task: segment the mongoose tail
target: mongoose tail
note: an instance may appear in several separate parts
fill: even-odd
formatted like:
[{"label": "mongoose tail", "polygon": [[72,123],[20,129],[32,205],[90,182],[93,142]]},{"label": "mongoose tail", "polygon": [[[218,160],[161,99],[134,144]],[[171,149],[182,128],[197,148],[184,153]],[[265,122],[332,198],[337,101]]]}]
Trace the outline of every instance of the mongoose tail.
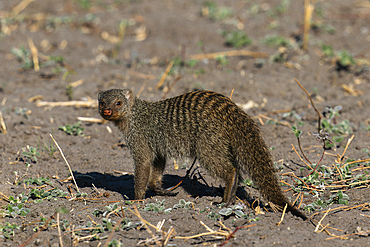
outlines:
[{"label": "mongoose tail", "polygon": [[[247,173],[257,186],[262,196],[267,200],[278,206],[281,211],[288,203],[287,211],[289,211],[294,215],[305,220],[308,218],[302,212],[292,206],[282,191],[275,173],[272,158],[267,146],[261,136],[258,126],[249,118],[245,118],[244,121],[237,121],[236,125],[242,126],[246,127],[240,129],[247,138],[243,138],[245,141],[238,141],[235,146],[238,162],[242,170],[246,169],[245,173]],[[238,140],[241,138],[237,138],[234,140]]]}]

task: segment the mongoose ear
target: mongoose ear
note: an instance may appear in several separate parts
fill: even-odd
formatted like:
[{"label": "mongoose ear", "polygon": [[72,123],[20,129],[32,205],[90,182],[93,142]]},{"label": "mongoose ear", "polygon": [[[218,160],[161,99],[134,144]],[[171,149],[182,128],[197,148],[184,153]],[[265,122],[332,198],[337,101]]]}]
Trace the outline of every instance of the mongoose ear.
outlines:
[{"label": "mongoose ear", "polygon": [[124,96],[128,101],[131,107],[132,105],[133,107],[134,103],[135,96],[134,96],[132,91],[130,90],[125,90],[124,92]]}]

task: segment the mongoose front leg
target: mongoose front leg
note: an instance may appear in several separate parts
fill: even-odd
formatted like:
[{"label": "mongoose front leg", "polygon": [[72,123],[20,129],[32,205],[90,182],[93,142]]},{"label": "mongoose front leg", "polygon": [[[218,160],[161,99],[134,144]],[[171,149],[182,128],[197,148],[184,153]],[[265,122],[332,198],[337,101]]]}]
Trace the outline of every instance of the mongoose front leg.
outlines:
[{"label": "mongoose front leg", "polygon": [[152,162],[152,160],[149,156],[143,157],[138,157],[134,155],[134,160],[135,168],[134,177],[135,183],[134,187],[135,193],[135,200],[140,200],[145,198],[145,195],[148,184]]},{"label": "mongoose front leg", "polygon": [[163,157],[156,157],[151,167],[149,181],[149,187],[156,195],[169,196],[174,196],[178,194],[167,189],[162,188],[162,182],[163,172],[165,168],[166,163],[166,159]]}]

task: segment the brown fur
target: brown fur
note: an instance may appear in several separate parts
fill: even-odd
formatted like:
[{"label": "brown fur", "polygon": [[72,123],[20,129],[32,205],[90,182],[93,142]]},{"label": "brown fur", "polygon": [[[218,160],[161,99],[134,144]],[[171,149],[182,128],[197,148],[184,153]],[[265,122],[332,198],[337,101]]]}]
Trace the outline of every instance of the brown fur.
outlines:
[{"label": "brown fur", "polygon": [[282,192],[275,174],[271,157],[267,147],[260,134],[259,128],[251,118],[228,98],[220,94],[207,91],[200,91],[188,93],[172,98],[156,102],[149,102],[136,98],[130,90],[114,89],[99,93],[99,110],[102,117],[113,122],[122,132],[133,157],[135,166],[135,199],[144,199],[147,186],[157,194],[164,195],[172,195],[173,193],[161,187],[161,182],[167,158],[172,157],[177,158],[196,157],[201,165],[213,175],[223,179],[226,183],[223,201],[229,204],[235,197],[237,185],[243,174],[248,174],[258,187],[262,195],[269,201],[281,207],[288,205],[288,211],[306,220],[305,215],[298,210],[292,207]]}]

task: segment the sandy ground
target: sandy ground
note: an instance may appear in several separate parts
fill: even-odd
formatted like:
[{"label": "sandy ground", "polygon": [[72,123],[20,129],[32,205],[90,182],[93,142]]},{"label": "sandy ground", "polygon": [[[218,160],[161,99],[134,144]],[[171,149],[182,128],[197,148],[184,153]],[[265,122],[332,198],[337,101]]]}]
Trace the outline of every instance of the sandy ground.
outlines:
[{"label": "sandy ground", "polygon": [[[26,8],[14,8],[19,1],[1,1],[0,50],[2,61],[0,68],[0,109],[7,133],[0,133],[0,185],[2,213],[0,240],[3,246],[16,246],[23,243],[33,246],[59,246],[61,240],[65,246],[101,246],[111,239],[115,241],[111,246],[134,246],[138,244],[159,244],[151,240],[155,235],[167,241],[166,246],[219,245],[235,230],[226,246],[366,246],[369,241],[370,220],[369,205],[369,96],[369,73],[370,9],[368,1],[315,1],[307,52],[302,49],[304,14],[303,1],[213,1],[208,3],[201,1],[113,1],[32,1]],[[259,199],[258,191],[250,187],[245,188],[250,197],[237,202],[245,215],[239,219],[235,214],[226,217],[219,214],[221,209],[213,203],[221,199],[223,192],[223,182],[209,176],[206,171],[198,167],[176,190],[176,197],[159,197],[148,191],[146,202],[129,202],[133,197],[133,162],[127,147],[121,143],[120,133],[113,125],[82,121],[83,135],[68,135],[58,127],[78,123],[77,117],[100,118],[96,108],[97,92],[111,88],[130,88],[143,99],[154,101],[194,90],[210,89],[229,96],[233,90],[232,99],[258,122],[278,168],[279,178],[285,182],[284,191],[313,220],[305,222],[287,213],[279,227],[281,212],[273,212],[262,198],[259,203],[264,214],[259,214],[243,202]],[[346,119],[351,130],[341,134],[343,140],[326,150],[316,181],[322,179],[320,188],[313,180],[305,180],[311,187],[305,188],[287,174],[294,174],[301,180],[309,173],[306,165],[292,149],[292,144],[298,149],[297,140],[289,126],[300,124],[302,147],[308,159],[314,163],[318,162],[323,151],[322,144],[311,134],[317,132],[317,116],[304,91],[295,83],[294,78],[298,79],[311,95],[318,110],[323,113],[327,106],[341,106],[340,116],[332,120],[332,126],[338,126]],[[178,183],[185,175],[192,161],[177,161],[178,169],[171,160],[165,172],[164,186],[169,187]],[[244,32],[252,42],[241,47],[231,47],[224,35],[238,30]],[[67,167],[49,134],[57,140],[73,170],[80,192],[87,194],[79,198]],[[87,101],[87,106],[39,106],[40,101],[51,102]],[[355,63],[347,67],[339,64],[340,50],[353,56]],[[238,50],[239,56],[219,55],[208,57],[204,54]],[[332,202],[310,211],[306,209],[319,199]],[[218,232],[186,240],[178,238],[211,232],[206,227]],[[150,227],[152,234],[141,224],[144,220],[160,228],[163,232]],[[338,191],[345,193],[348,204],[338,204]],[[321,223],[326,229],[315,232],[317,222],[325,216]],[[266,37],[282,37],[279,44],[275,38],[269,46]],[[22,194],[30,197],[23,204],[12,197],[22,199]],[[242,50],[254,51],[255,57],[243,55]],[[360,160],[352,166],[346,165],[346,159]],[[323,44],[332,46],[332,54],[322,48]],[[40,190],[55,192],[49,199]],[[169,74],[164,73],[172,60],[174,64]],[[142,220],[131,211],[138,207]],[[325,177],[325,167],[332,169],[332,173]],[[345,151],[347,141],[353,134],[354,138]],[[57,198],[56,190],[67,192]],[[37,54],[40,67],[32,59]],[[54,214],[63,207],[68,212]],[[339,171],[333,168],[337,163],[343,169]],[[163,87],[156,87],[163,76]],[[9,205],[18,207],[12,214]],[[343,160],[336,160],[338,155],[344,154]],[[47,182],[33,183],[48,178]],[[15,224],[13,233],[9,224]],[[116,202],[119,208],[114,212]]]}]

